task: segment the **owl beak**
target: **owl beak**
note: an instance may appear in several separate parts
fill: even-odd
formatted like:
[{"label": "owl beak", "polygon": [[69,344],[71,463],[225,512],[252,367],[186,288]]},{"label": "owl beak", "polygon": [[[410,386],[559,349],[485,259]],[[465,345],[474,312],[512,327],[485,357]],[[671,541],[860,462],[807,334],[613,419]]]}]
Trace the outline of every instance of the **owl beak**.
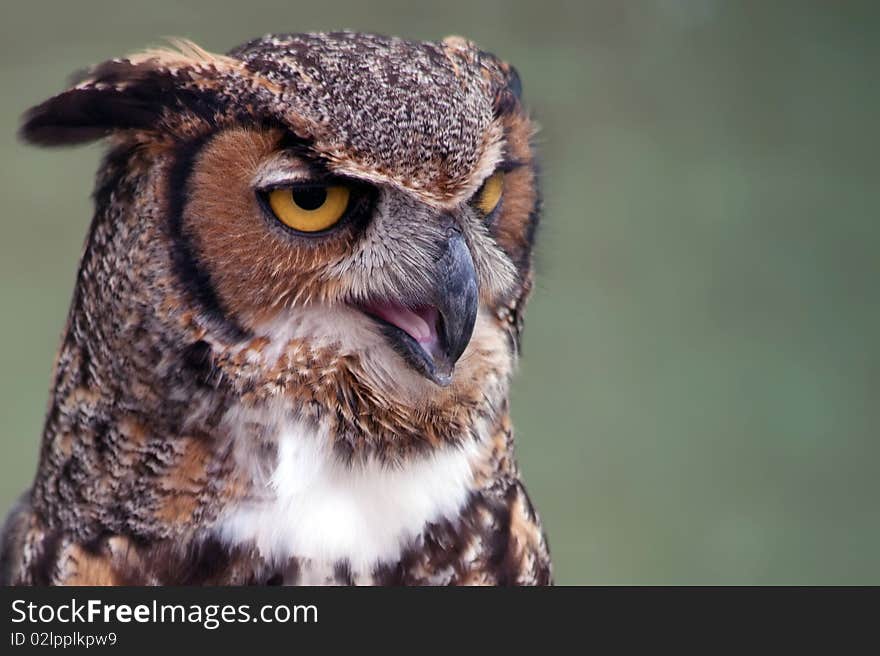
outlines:
[{"label": "owl beak", "polygon": [[469,249],[462,235],[457,232],[447,241],[445,252],[438,262],[437,275],[437,285],[435,289],[435,303],[441,318],[440,336],[442,351],[441,356],[436,363],[439,369],[451,379],[452,369],[470,342],[476,320],[479,301],[477,279],[472,257]]},{"label": "owl beak", "polygon": [[391,345],[414,369],[440,386],[451,384],[454,366],[468,345],[475,325],[479,302],[477,280],[472,258],[464,238],[456,231],[447,241],[434,269],[427,302],[410,305],[386,300],[365,305],[363,311],[378,321]]}]

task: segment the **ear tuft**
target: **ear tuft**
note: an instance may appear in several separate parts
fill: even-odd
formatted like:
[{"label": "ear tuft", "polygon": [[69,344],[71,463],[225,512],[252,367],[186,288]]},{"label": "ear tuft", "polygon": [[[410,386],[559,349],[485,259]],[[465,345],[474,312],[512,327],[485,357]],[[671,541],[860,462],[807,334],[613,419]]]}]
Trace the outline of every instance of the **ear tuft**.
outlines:
[{"label": "ear tuft", "polygon": [[20,136],[29,143],[42,146],[74,145],[100,139],[116,129],[145,128],[155,124],[161,113],[159,108],[153,103],[115,91],[87,88],[75,88],[58,95],[31,109],[25,114]]},{"label": "ear tuft", "polygon": [[171,48],[153,49],[122,59],[110,60],[78,75],[73,87],[33,108],[24,115],[20,135],[23,140],[36,145],[49,146],[80,144],[101,138],[117,130],[155,128],[166,108],[184,106],[210,115],[209,85],[186,84],[194,78],[208,76],[241,63],[228,57],[211,54],[190,41],[174,40]]}]

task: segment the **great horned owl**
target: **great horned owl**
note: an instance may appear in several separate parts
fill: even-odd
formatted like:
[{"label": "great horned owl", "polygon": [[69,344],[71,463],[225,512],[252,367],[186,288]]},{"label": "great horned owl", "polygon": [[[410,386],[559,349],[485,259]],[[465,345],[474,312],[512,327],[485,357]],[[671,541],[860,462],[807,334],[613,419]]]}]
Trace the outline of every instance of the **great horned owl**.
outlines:
[{"label": "great horned owl", "polygon": [[460,37],[425,43],[349,32],[265,36],[219,56],[186,42],[97,65],[71,88],[29,111],[21,131],[25,140],[38,145],[75,144],[107,137],[110,148],[97,177],[96,205],[56,366],[36,479],[7,520],[3,538],[0,580],[14,584],[544,584],[551,580],[547,542],[514,460],[507,391],[519,348],[523,309],[532,282],[531,257],[539,207],[530,118],[522,106],[519,77],[512,67]]}]

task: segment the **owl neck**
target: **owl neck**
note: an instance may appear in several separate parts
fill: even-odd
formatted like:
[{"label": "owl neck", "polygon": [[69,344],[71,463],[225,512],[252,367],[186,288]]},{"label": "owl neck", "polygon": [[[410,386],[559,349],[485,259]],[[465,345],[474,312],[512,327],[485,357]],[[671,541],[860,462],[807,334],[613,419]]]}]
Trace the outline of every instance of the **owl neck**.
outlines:
[{"label": "owl neck", "polygon": [[[270,505],[252,514],[234,514],[231,524],[223,522],[235,508],[246,508],[284,481],[300,485],[309,479],[319,488],[345,479],[345,471],[367,488],[351,495],[347,484],[341,488],[353,513],[375,508],[369,501],[396,480],[400,488],[393,499],[416,498],[426,488],[440,495],[426,500],[427,515],[411,518],[412,523],[393,527],[402,535],[457,509],[472,492],[516,476],[506,397],[493,404],[463,403],[453,411],[418,422],[415,413],[375,414],[355,405],[342,406],[340,399],[368,403],[355,362],[347,360],[332,388],[315,380],[290,379],[295,365],[271,378],[244,371],[253,357],[241,352],[218,355],[204,340],[190,343],[175,359],[162,352],[141,325],[121,331],[142,340],[128,355],[110,358],[80,330],[85,317],[74,313],[62,346],[52,404],[45,431],[41,464],[34,490],[35,505],[52,524],[71,528],[84,541],[109,532],[159,540],[208,528],[233,542],[243,536],[234,528],[253,520],[251,528],[273,524],[259,513],[275,513],[281,506]],[[299,533],[283,544],[267,543],[266,552],[299,544]],[[305,475],[316,471],[328,474],[316,482]],[[319,371],[328,364],[317,359],[310,371]],[[397,510],[404,519],[411,510],[405,505]],[[402,472],[390,482],[386,475],[388,471]],[[295,486],[289,499],[302,498]],[[293,466],[295,476],[281,476]],[[305,545],[320,550],[321,544]]]}]

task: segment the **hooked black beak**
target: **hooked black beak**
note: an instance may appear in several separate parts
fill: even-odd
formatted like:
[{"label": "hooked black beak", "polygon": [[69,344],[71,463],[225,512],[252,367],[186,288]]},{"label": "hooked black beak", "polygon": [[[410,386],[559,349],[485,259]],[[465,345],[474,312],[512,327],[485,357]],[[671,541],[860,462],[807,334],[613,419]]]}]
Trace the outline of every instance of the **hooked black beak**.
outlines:
[{"label": "hooked black beak", "polygon": [[434,271],[432,288],[425,301],[413,307],[391,302],[370,303],[361,309],[378,321],[390,343],[415,370],[442,387],[451,383],[454,366],[468,345],[475,325],[479,300],[476,274],[469,248],[460,232],[454,231],[445,244]]},{"label": "hooked black beak", "polygon": [[476,320],[479,299],[476,275],[472,258],[464,238],[457,232],[447,243],[446,251],[438,263],[438,285],[435,299],[441,318],[442,341],[450,374],[453,367],[463,353],[471,338]]}]

